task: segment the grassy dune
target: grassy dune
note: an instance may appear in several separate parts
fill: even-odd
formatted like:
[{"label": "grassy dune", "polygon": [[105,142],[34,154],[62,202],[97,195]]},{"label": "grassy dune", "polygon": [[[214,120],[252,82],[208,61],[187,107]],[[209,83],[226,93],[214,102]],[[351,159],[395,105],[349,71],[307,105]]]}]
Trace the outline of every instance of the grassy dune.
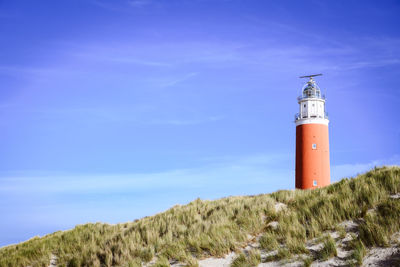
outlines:
[{"label": "grassy dune", "polygon": [[[184,206],[176,206],[160,214],[124,224],[112,225],[96,223],[80,225],[69,231],[58,232],[39,238],[35,238],[23,243],[6,247],[0,249],[0,266],[48,266],[52,254],[58,258],[58,266],[140,266],[156,257],[156,266],[169,266],[169,261],[178,261],[191,266],[197,266],[197,260],[211,256],[222,256],[232,251],[238,251],[256,236],[261,236],[259,243],[263,250],[278,250],[271,260],[290,258],[297,254],[310,254],[305,245],[306,241],[320,236],[324,240],[324,248],[316,258],[323,259],[330,257],[336,253],[335,243],[323,235],[328,230],[340,230],[339,223],[348,220],[359,220],[359,240],[352,243],[354,250],[354,258],[359,264],[365,253],[365,249],[372,246],[386,246],[392,234],[400,230],[400,200],[388,197],[400,192],[400,167],[385,167],[374,169],[353,179],[345,179],[322,189],[310,190],[280,191],[270,194],[240,197],[230,197],[212,201],[205,201],[198,199]],[[251,266],[260,261],[260,256],[239,254],[232,266]],[[287,207],[279,212],[274,209],[277,202],[285,203]],[[272,227],[267,224],[273,221],[278,222],[277,227]],[[368,212],[373,208],[375,212]]]}]

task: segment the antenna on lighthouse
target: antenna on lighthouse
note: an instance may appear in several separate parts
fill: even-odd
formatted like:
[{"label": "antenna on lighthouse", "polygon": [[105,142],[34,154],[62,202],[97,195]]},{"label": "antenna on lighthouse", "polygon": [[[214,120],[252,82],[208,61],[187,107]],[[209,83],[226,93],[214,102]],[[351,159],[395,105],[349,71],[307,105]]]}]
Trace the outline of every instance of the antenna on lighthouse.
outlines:
[{"label": "antenna on lighthouse", "polygon": [[311,75],[301,76],[298,78],[310,78],[311,79],[316,76],[322,76],[322,74],[315,74]]}]

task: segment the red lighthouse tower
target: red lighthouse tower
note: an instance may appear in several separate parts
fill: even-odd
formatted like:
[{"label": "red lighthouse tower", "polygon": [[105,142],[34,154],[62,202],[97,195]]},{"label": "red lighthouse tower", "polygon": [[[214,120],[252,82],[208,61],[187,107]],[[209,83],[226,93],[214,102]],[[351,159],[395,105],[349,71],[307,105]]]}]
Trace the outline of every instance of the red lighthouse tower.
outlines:
[{"label": "red lighthouse tower", "polygon": [[325,110],[325,99],[313,78],[322,74],[315,75],[303,76],[299,78],[309,78],[309,80],[302,90],[302,95],[298,97],[299,109],[299,113],[295,115],[296,133],[296,179],[295,186],[299,189],[308,189],[330,185],[329,139],[328,128],[329,119]]}]

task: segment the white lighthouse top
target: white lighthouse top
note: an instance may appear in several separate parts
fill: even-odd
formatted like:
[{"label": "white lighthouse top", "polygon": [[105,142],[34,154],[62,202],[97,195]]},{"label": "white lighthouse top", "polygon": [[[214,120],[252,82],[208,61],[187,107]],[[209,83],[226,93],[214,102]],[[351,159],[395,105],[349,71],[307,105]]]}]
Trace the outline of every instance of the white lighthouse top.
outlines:
[{"label": "white lighthouse top", "polygon": [[295,121],[296,125],[312,123],[324,124],[328,125],[329,121],[325,105],[325,96],[321,94],[321,90],[316,83],[313,77],[318,76],[323,74],[319,74],[315,75],[303,76],[299,78],[309,78],[309,81],[303,86],[302,91],[302,95],[298,97],[299,108],[299,112],[295,116]]},{"label": "white lighthouse top", "polygon": [[303,92],[301,98],[321,98],[321,91],[320,89],[313,78],[311,76],[310,79],[303,87],[302,92]]}]

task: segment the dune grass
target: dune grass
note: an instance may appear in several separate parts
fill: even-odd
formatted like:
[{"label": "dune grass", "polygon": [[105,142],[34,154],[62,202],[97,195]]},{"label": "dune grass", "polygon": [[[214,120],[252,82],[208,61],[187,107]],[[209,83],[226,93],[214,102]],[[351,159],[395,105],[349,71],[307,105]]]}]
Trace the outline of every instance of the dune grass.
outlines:
[{"label": "dune grass", "polygon": [[[48,266],[52,254],[58,258],[58,266],[137,266],[156,257],[157,261],[156,266],[164,266],[170,261],[178,261],[191,266],[197,266],[197,259],[213,256],[218,257],[233,251],[238,251],[248,243],[249,236],[261,235],[260,243],[262,248],[268,250],[278,250],[279,257],[289,258],[294,255],[308,253],[304,245],[306,240],[322,236],[325,231],[336,229],[341,221],[363,218],[363,223],[359,225],[360,239],[366,247],[387,245],[391,234],[400,230],[400,200],[390,199],[388,195],[400,193],[400,167],[384,167],[374,169],[353,179],[344,179],[325,188],[310,190],[279,191],[271,194],[241,197],[230,197],[212,201],[205,201],[198,199],[184,206],[176,206],[162,213],[124,224],[110,225],[101,223],[80,225],[69,231],[58,232],[39,238],[37,237],[23,243],[6,247],[0,248],[0,266]],[[278,202],[286,203],[287,207],[277,212],[274,206]],[[277,228],[268,227],[269,222],[278,221]],[[377,209],[375,213],[364,212],[373,208]]]},{"label": "dune grass", "polygon": [[278,248],[279,247],[279,243],[277,242],[276,238],[273,233],[268,232],[266,233],[260,237],[259,241],[260,245],[260,248],[265,250],[268,251],[274,250]]},{"label": "dune grass", "polygon": [[316,259],[323,261],[324,261],[332,257],[337,256],[337,253],[336,244],[332,237],[330,236],[328,236],[324,238],[323,246],[321,250],[318,251]]},{"label": "dune grass", "polygon": [[232,267],[253,267],[258,265],[261,261],[260,252],[257,250],[251,250],[246,254],[242,252],[238,254],[231,264]]},{"label": "dune grass", "polygon": [[349,246],[349,248],[353,250],[353,252],[349,260],[354,260],[349,263],[353,265],[356,264],[356,266],[361,266],[363,261],[363,257],[364,257],[366,253],[366,249],[365,246],[361,240],[357,239],[353,239]]}]

